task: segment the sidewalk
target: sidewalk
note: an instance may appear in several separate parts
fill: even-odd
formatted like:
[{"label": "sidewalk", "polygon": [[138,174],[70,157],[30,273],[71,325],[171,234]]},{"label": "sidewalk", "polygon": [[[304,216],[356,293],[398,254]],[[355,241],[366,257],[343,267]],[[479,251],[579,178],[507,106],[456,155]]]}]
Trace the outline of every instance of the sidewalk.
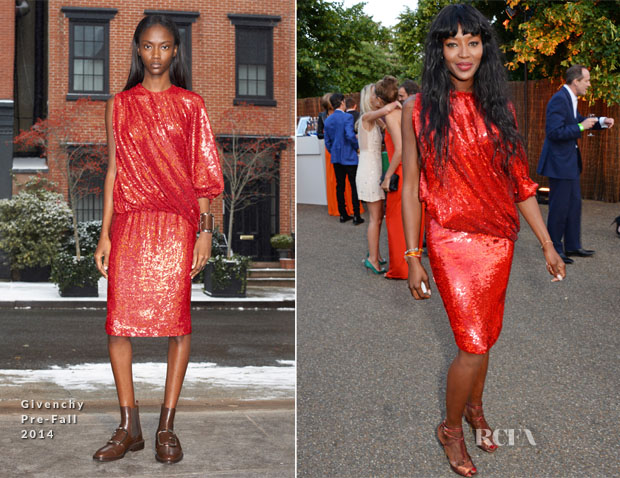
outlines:
[{"label": "sidewalk", "polygon": [[109,364],[84,364],[40,370],[0,370],[0,438],[3,450],[0,456],[1,475],[16,478],[87,478],[102,475],[113,477],[189,477],[290,478],[294,476],[295,456],[295,367],[292,361],[279,361],[279,366],[265,367],[221,367],[211,363],[190,363],[177,409],[175,427],[184,451],[184,459],[173,466],[158,463],[154,457],[154,440],[164,388],[166,363],[133,363],[133,374],[145,445],[145,450],[127,454],[122,460],[106,463],[92,461],[92,454],[109,439],[119,422],[118,403]]},{"label": "sidewalk", "polygon": [[[37,308],[105,308],[107,297],[107,279],[101,278],[98,284],[99,297],[77,298],[64,298],[60,296],[56,285],[45,282],[40,283],[32,282],[0,282],[0,308],[30,307]],[[247,298],[218,298],[209,296],[204,293],[202,284],[192,284],[192,307],[223,308],[295,308],[295,289],[288,287],[247,287]]]},{"label": "sidewalk", "polygon": [[[176,415],[175,428],[184,451],[183,461],[173,465],[161,464],[154,459],[154,438],[159,416],[159,405],[141,406],[140,416],[145,445],[143,450],[129,453],[121,460],[105,463],[94,462],[91,455],[109,439],[119,422],[119,413],[116,407],[97,412],[87,404],[82,411],[34,410],[17,410],[0,414],[3,451],[0,458],[3,476],[15,478],[88,478],[102,475],[121,478],[186,477],[270,478],[293,477],[295,454],[293,401],[285,406],[260,404],[245,407],[211,410],[201,407],[190,407],[180,404]],[[64,418],[73,415],[77,423],[46,425],[22,425],[22,415],[52,419],[55,413]],[[44,438],[22,438],[23,433],[40,435],[43,431]],[[47,436],[51,430],[55,436]]]}]

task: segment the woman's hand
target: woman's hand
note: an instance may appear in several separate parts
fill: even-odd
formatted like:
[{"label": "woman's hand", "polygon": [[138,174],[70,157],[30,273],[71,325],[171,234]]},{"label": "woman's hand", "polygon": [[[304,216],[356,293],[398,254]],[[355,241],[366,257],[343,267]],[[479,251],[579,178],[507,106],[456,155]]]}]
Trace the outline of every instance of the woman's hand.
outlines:
[{"label": "woman's hand", "polygon": [[566,275],[565,264],[553,246],[552,242],[546,242],[543,247],[543,251],[546,261],[546,267],[548,271],[553,277],[552,282],[560,281],[564,279]]},{"label": "woman's hand", "polygon": [[210,233],[201,232],[197,240],[196,241],[193,253],[192,269],[189,276],[193,279],[205,266],[211,255],[212,238],[212,234]]},{"label": "woman's hand", "polygon": [[106,235],[100,237],[94,256],[97,268],[104,278],[108,279],[108,272],[107,274],[109,260],[109,256],[111,247],[111,242],[108,236]]},{"label": "woman's hand", "polygon": [[380,187],[387,193],[389,192],[389,190],[390,180],[392,175],[386,175]]},{"label": "woman's hand", "polygon": [[429,299],[431,296],[431,290],[428,275],[421,263],[419,258],[411,257],[407,259],[409,271],[408,276],[408,286],[414,299],[419,300]]}]

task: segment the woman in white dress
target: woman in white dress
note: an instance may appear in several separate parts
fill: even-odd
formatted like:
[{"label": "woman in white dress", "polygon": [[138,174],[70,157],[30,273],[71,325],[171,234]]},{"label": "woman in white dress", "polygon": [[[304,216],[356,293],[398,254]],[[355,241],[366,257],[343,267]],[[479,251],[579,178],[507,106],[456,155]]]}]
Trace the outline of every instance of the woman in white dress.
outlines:
[{"label": "woman in white dress", "polygon": [[378,108],[377,100],[374,91],[374,83],[365,86],[361,92],[360,101],[360,111],[361,115],[357,123],[360,150],[358,167],[356,175],[356,185],[359,199],[365,201],[370,217],[367,233],[369,255],[364,261],[364,266],[377,275],[385,272],[381,265],[385,263],[381,258],[379,250],[379,242],[380,232],[384,211],[384,204],[385,194],[381,187],[382,166],[381,147],[382,139],[380,127],[377,120],[400,106],[397,101]]}]

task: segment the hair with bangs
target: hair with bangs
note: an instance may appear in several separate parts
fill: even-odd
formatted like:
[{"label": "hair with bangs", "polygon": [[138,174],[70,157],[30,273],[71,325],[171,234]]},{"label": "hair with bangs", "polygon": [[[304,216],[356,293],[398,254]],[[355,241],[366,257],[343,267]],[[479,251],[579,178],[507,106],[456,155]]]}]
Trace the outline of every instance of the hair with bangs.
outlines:
[{"label": "hair with bangs", "polygon": [[[474,76],[473,93],[476,105],[483,117],[489,136],[493,141],[497,152],[503,155],[502,166],[506,172],[518,149],[523,148],[523,142],[517,130],[516,123],[507,95],[506,75],[495,33],[488,20],[474,7],[464,4],[445,6],[434,19],[425,41],[425,56],[422,79],[422,106],[420,116],[422,126],[421,139],[427,146],[434,145],[435,155],[432,161],[433,170],[440,175],[449,158],[449,136],[450,94],[454,89],[450,74],[443,57],[443,41],[456,35],[460,26],[464,34],[478,35],[482,38],[483,52],[480,65]],[[499,130],[499,137],[493,133],[492,124]]]}]

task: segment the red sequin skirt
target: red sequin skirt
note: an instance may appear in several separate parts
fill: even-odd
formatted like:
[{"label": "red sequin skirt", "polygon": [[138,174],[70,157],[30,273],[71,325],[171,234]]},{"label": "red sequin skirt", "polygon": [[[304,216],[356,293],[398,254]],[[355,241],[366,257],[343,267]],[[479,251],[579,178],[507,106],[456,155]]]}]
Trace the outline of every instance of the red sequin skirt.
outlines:
[{"label": "red sequin skirt", "polygon": [[108,335],[138,337],[180,336],[191,333],[190,305],[191,301],[191,283],[190,274],[197,229],[179,215],[167,212],[145,210],[114,215],[110,231],[111,247],[108,269],[108,283],[106,331]]},{"label": "red sequin skirt", "polygon": [[434,220],[427,216],[426,225],[426,237],[428,253],[434,278],[445,307],[457,345],[461,349],[469,353],[482,354],[486,353],[498,339],[502,326],[505,297],[513,256],[514,244],[511,240],[494,236],[450,230],[442,227]]}]

